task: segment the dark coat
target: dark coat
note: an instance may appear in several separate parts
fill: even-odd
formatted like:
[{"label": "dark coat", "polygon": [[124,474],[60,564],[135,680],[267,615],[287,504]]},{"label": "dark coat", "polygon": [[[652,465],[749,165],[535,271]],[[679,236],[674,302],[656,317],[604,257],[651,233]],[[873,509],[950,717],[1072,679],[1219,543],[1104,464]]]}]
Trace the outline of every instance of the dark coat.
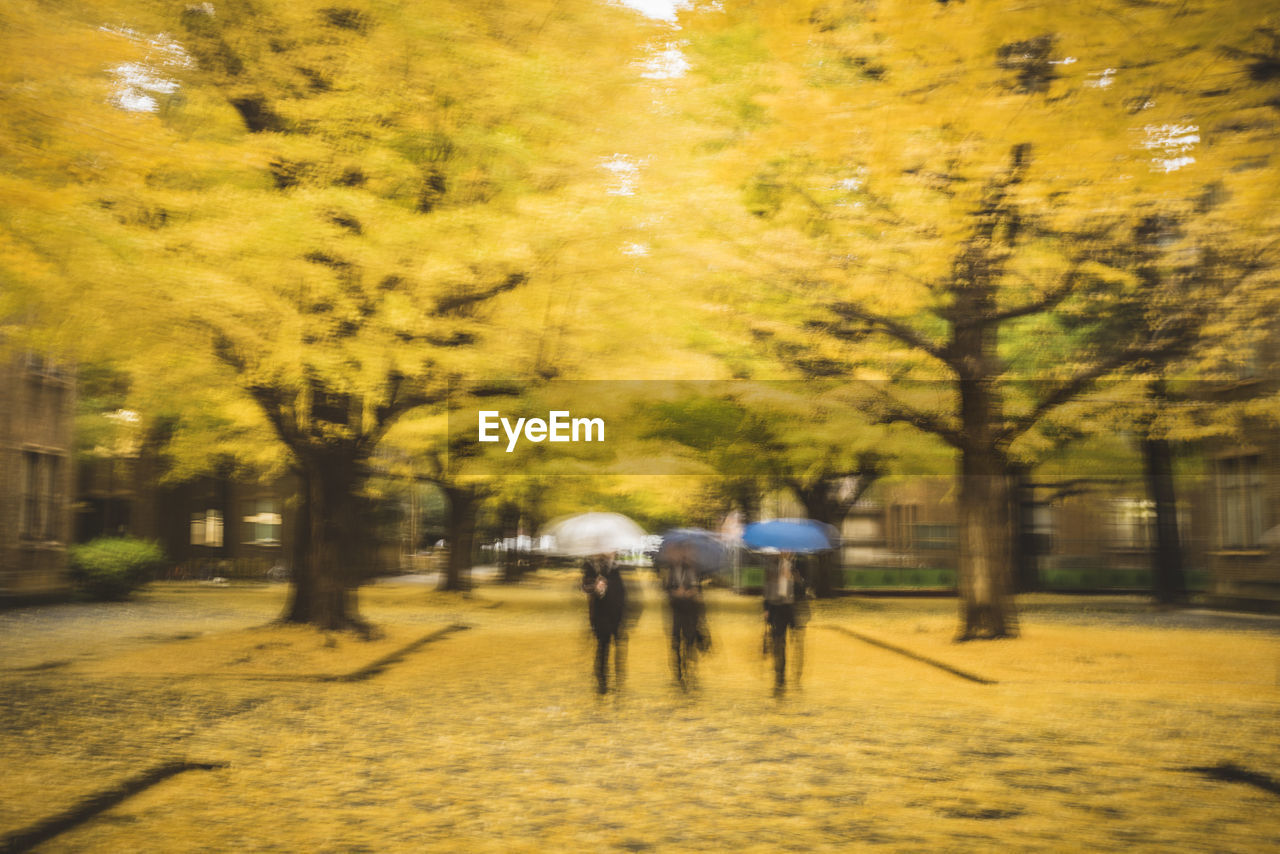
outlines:
[{"label": "dark coat", "polygon": [[[602,569],[598,567],[589,559],[583,567],[582,589],[587,593],[590,625],[593,631],[598,635],[615,635],[622,629],[627,613],[627,591],[617,564],[610,564]],[[598,591],[598,582],[602,578],[604,582],[604,592]]]}]

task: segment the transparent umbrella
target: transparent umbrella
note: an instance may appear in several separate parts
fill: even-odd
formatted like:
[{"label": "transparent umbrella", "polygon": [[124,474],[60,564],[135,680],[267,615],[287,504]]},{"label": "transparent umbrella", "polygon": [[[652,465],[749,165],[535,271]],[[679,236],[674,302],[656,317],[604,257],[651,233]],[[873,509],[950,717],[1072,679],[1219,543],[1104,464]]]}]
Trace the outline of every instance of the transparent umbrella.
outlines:
[{"label": "transparent umbrella", "polygon": [[637,523],[622,514],[607,512],[588,512],[558,519],[550,523],[542,530],[542,534],[553,538],[554,544],[551,550],[557,553],[573,556],[584,556],[614,552],[638,550],[642,547],[646,533]]}]

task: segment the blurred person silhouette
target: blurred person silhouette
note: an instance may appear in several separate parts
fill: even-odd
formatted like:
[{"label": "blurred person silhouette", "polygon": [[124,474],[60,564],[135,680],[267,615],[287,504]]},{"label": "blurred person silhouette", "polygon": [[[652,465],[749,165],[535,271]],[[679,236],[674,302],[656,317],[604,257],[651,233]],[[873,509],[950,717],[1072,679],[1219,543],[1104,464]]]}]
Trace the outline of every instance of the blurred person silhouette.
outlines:
[{"label": "blurred person silhouette", "polygon": [[763,601],[766,620],[766,629],[764,637],[764,651],[766,656],[772,655],[774,667],[774,696],[780,696],[786,691],[786,677],[788,641],[792,644],[793,662],[793,682],[798,685],[803,666],[803,629],[808,617],[807,600],[807,587],[803,573],[796,566],[795,556],[789,552],[783,552],[766,566],[763,593]]},{"label": "blurred person silhouette", "polygon": [[587,596],[589,624],[596,641],[594,669],[597,683],[597,692],[602,695],[608,692],[608,667],[610,647],[613,646],[614,668],[614,689],[620,689],[625,681],[626,659],[626,639],[628,620],[628,592],[614,553],[592,555],[584,562],[581,588]]},{"label": "blurred person silhouette", "polygon": [[696,675],[695,667],[698,654],[710,650],[711,640],[706,621],[706,612],[701,589],[701,579],[695,567],[683,560],[667,566],[664,571],[663,586],[667,594],[670,617],[671,651],[671,665],[677,685],[684,691],[693,686]]}]

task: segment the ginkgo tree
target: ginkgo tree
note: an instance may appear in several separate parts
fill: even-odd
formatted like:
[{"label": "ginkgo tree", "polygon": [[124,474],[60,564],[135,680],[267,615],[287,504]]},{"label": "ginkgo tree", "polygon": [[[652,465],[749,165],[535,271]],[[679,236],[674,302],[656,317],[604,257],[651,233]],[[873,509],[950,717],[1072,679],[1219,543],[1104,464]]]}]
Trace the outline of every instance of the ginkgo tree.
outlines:
[{"label": "ginkgo tree", "polygon": [[415,409],[443,405],[451,385],[467,377],[535,377],[545,343],[535,318],[552,299],[554,261],[565,246],[595,234],[607,176],[598,166],[612,151],[617,118],[626,115],[643,21],[625,9],[592,2],[466,3],[432,0],[403,4],[227,1],[214,3],[8,4],[3,12],[5,50],[3,272],[36,306],[61,321],[69,337],[130,351],[141,385],[173,396],[185,417],[215,406],[230,423],[248,425],[241,440],[272,447],[303,482],[302,546],[285,619],[333,628],[361,627],[353,593],[358,583],[359,497],[375,450],[396,421]]},{"label": "ginkgo tree", "polygon": [[[1197,4],[910,3],[841,1],[804,3],[704,4],[684,18],[705,90],[694,95],[724,130],[713,152],[760,226],[743,250],[772,294],[759,297],[763,316],[784,316],[791,329],[775,352],[812,375],[862,381],[864,410],[880,420],[910,424],[949,443],[957,459],[961,610],[958,640],[1016,635],[1011,566],[1010,474],[1015,463],[1026,465],[1022,441],[1049,414],[1119,370],[1151,370],[1196,349],[1220,307],[1249,302],[1269,286],[1265,264],[1241,264],[1211,246],[1244,246],[1246,256],[1266,251],[1276,212],[1265,187],[1273,187],[1274,116],[1266,108],[1275,54],[1274,24],[1264,10]],[[1151,256],[1131,265],[1122,251],[1165,222]]]},{"label": "ginkgo tree", "polygon": [[[731,383],[694,385],[675,400],[649,402],[640,408],[640,417],[649,424],[648,434],[693,454],[717,475],[722,502],[738,512],[746,523],[756,521],[766,491],[785,489],[802,506],[806,516],[841,529],[848,514],[870,487],[889,471],[895,456],[909,449],[888,427],[866,423],[849,403],[824,398],[813,384],[792,380],[779,382],[737,381]],[[816,596],[830,596],[836,588],[840,554],[820,553],[808,581]]]}]

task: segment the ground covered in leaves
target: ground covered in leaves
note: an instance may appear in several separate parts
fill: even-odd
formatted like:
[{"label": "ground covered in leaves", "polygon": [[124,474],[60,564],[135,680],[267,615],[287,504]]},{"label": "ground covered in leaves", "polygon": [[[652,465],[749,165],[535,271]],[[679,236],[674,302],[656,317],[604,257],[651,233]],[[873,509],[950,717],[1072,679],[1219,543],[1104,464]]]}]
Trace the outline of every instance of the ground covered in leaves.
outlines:
[{"label": "ground covered in leaves", "polygon": [[[376,640],[266,625],[284,604],[285,586],[154,585],[129,604],[53,606],[0,613],[0,850],[185,852],[869,850],[900,851],[1271,851],[1280,849],[1280,620],[1151,610],[1139,599],[1023,597],[1020,640],[953,645],[955,602],[943,599],[844,599],[816,603],[804,639],[804,669],[797,688],[776,699],[761,651],[762,623],[758,601],[719,590],[709,598],[713,649],[700,663],[697,688],[685,694],[671,685],[662,604],[651,586],[629,647],[624,690],[601,699],[594,694],[585,613],[571,574],[545,574],[517,586],[484,586],[467,598],[406,581],[362,589],[362,612],[384,630]],[[106,806],[101,794],[129,790]]]}]

